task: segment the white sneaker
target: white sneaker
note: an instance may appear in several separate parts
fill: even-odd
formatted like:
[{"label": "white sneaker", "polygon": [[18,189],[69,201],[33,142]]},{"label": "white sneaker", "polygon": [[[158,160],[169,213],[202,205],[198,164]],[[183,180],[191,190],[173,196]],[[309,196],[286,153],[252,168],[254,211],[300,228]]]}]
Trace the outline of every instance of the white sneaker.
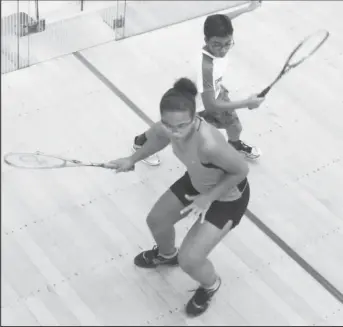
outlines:
[{"label": "white sneaker", "polygon": [[261,150],[258,147],[252,146],[250,150],[251,151],[240,150],[240,152],[244,154],[246,158],[250,159],[251,160],[255,160],[259,158],[262,154]]},{"label": "white sneaker", "polygon": [[230,142],[236,149],[238,151],[245,155],[245,157],[249,159],[254,160],[260,157],[262,153],[260,149],[254,146],[247,145],[247,144],[242,141],[239,141],[239,143],[233,144]]},{"label": "white sneaker", "polygon": [[[156,166],[160,165],[161,162],[159,156],[156,154],[155,154],[141,161],[151,166]],[[136,150],[142,147],[135,144],[133,144],[132,149],[133,153],[134,152],[138,151]]]}]

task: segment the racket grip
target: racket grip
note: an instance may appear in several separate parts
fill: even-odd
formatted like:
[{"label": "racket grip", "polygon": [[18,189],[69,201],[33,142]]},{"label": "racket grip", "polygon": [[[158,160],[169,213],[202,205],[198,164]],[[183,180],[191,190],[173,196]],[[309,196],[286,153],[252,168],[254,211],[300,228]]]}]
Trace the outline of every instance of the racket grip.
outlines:
[{"label": "racket grip", "polygon": [[262,91],[262,92],[258,94],[258,97],[265,97],[270,90],[272,88],[270,86],[266,88]]}]

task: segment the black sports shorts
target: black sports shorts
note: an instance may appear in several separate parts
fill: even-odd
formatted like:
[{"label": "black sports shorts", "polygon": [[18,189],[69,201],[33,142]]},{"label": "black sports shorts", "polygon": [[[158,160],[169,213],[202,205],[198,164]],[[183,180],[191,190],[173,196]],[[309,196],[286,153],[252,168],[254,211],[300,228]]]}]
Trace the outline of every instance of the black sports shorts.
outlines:
[{"label": "black sports shorts", "polygon": [[[226,201],[214,201],[211,205],[209,209],[206,214],[205,219],[206,220],[214,225],[221,230],[225,226],[228,221],[233,220],[232,229],[238,225],[246,210],[249,202],[250,196],[250,189],[249,184],[247,178],[246,178],[237,186],[242,193],[243,190],[242,196],[238,199],[230,202]],[[185,206],[189,205],[192,201],[188,201],[185,197],[186,194],[191,195],[198,195],[199,193],[193,186],[190,179],[188,172],[187,172],[169,188]]]}]

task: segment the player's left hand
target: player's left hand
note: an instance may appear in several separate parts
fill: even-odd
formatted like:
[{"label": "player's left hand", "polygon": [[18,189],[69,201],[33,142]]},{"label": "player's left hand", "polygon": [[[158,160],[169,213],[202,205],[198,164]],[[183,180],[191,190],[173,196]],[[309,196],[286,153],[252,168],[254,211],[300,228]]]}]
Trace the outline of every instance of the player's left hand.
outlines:
[{"label": "player's left hand", "polygon": [[252,0],[247,8],[247,11],[252,11],[260,7],[262,2],[262,0],[256,0],[258,1]]},{"label": "player's left hand", "polygon": [[203,223],[205,219],[206,214],[212,203],[212,199],[211,201],[207,195],[201,194],[193,196],[185,194],[185,198],[189,201],[193,202],[187,206],[180,212],[181,214],[182,215],[188,212],[187,217],[196,219],[200,218],[200,223]]},{"label": "player's left hand", "polygon": [[124,157],[126,158],[115,159],[117,160],[112,160],[105,164],[104,163],[104,168],[111,169],[115,170],[117,173],[123,172],[127,172],[132,171],[135,169],[135,165],[131,158],[132,157]]}]

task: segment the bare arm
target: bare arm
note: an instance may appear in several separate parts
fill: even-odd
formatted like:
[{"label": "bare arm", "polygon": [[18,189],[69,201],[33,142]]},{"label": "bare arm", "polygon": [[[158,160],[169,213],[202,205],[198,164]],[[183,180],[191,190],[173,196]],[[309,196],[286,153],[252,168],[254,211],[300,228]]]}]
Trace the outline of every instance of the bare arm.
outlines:
[{"label": "bare arm", "polygon": [[217,99],[215,98],[215,94],[214,90],[205,90],[201,95],[203,104],[205,109],[209,112],[232,112],[237,109],[241,109],[246,108],[251,104],[249,100],[248,99],[237,101],[228,101]]},{"label": "bare arm", "polygon": [[261,1],[250,1],[250,3],[248,6],[241,8],[239,7],[233,11],[225,15],[227,16],[232,20],[245,13],[250,12],[254,10],[258,7],[260,6]]},{"label": "bare arm", "polygon": [[142,147],[135,152],[131,157],[134,164],[160,151],[170,144],[170,139],[166,135],[163,130],[162,124],[160,122],[156,122],[146,133],[147,140]]},{"label": "bare arm", "polygon": [[257,96],[253,96],[243,100],[239,101],[227,101],[216,98],[216,90],[219,86],[214,84],[213,62],[209,58],[205,57],[202,63],[201,74],[199,80],[199,88],[201,95],[203,104],[206,111],[215,113],[226,112],[231,112],[237,109],[249,108],[250,109],[258,107],[262,102],[264,98],[258,98]]},{"label": "bare arm", "polygon": [[245,13],[248,12],[247,8],[239,8],[225,15],[227,16],[232,20]]},{"label": "bare arm", "polygon": [[231,145],[227,143],[224,137],[219,133],[213,133],[214,138],[207,138],[211,141],[206,141],[202,147],[201,152],[201,156],[207,161],[204,163],[210,163],[223,170],[225,174],[218,184],[211,189],[207,194],[212,202],[218,200],[229,189],[239,184],[248,175],[249,169],[248,165],[235,149]]}]

